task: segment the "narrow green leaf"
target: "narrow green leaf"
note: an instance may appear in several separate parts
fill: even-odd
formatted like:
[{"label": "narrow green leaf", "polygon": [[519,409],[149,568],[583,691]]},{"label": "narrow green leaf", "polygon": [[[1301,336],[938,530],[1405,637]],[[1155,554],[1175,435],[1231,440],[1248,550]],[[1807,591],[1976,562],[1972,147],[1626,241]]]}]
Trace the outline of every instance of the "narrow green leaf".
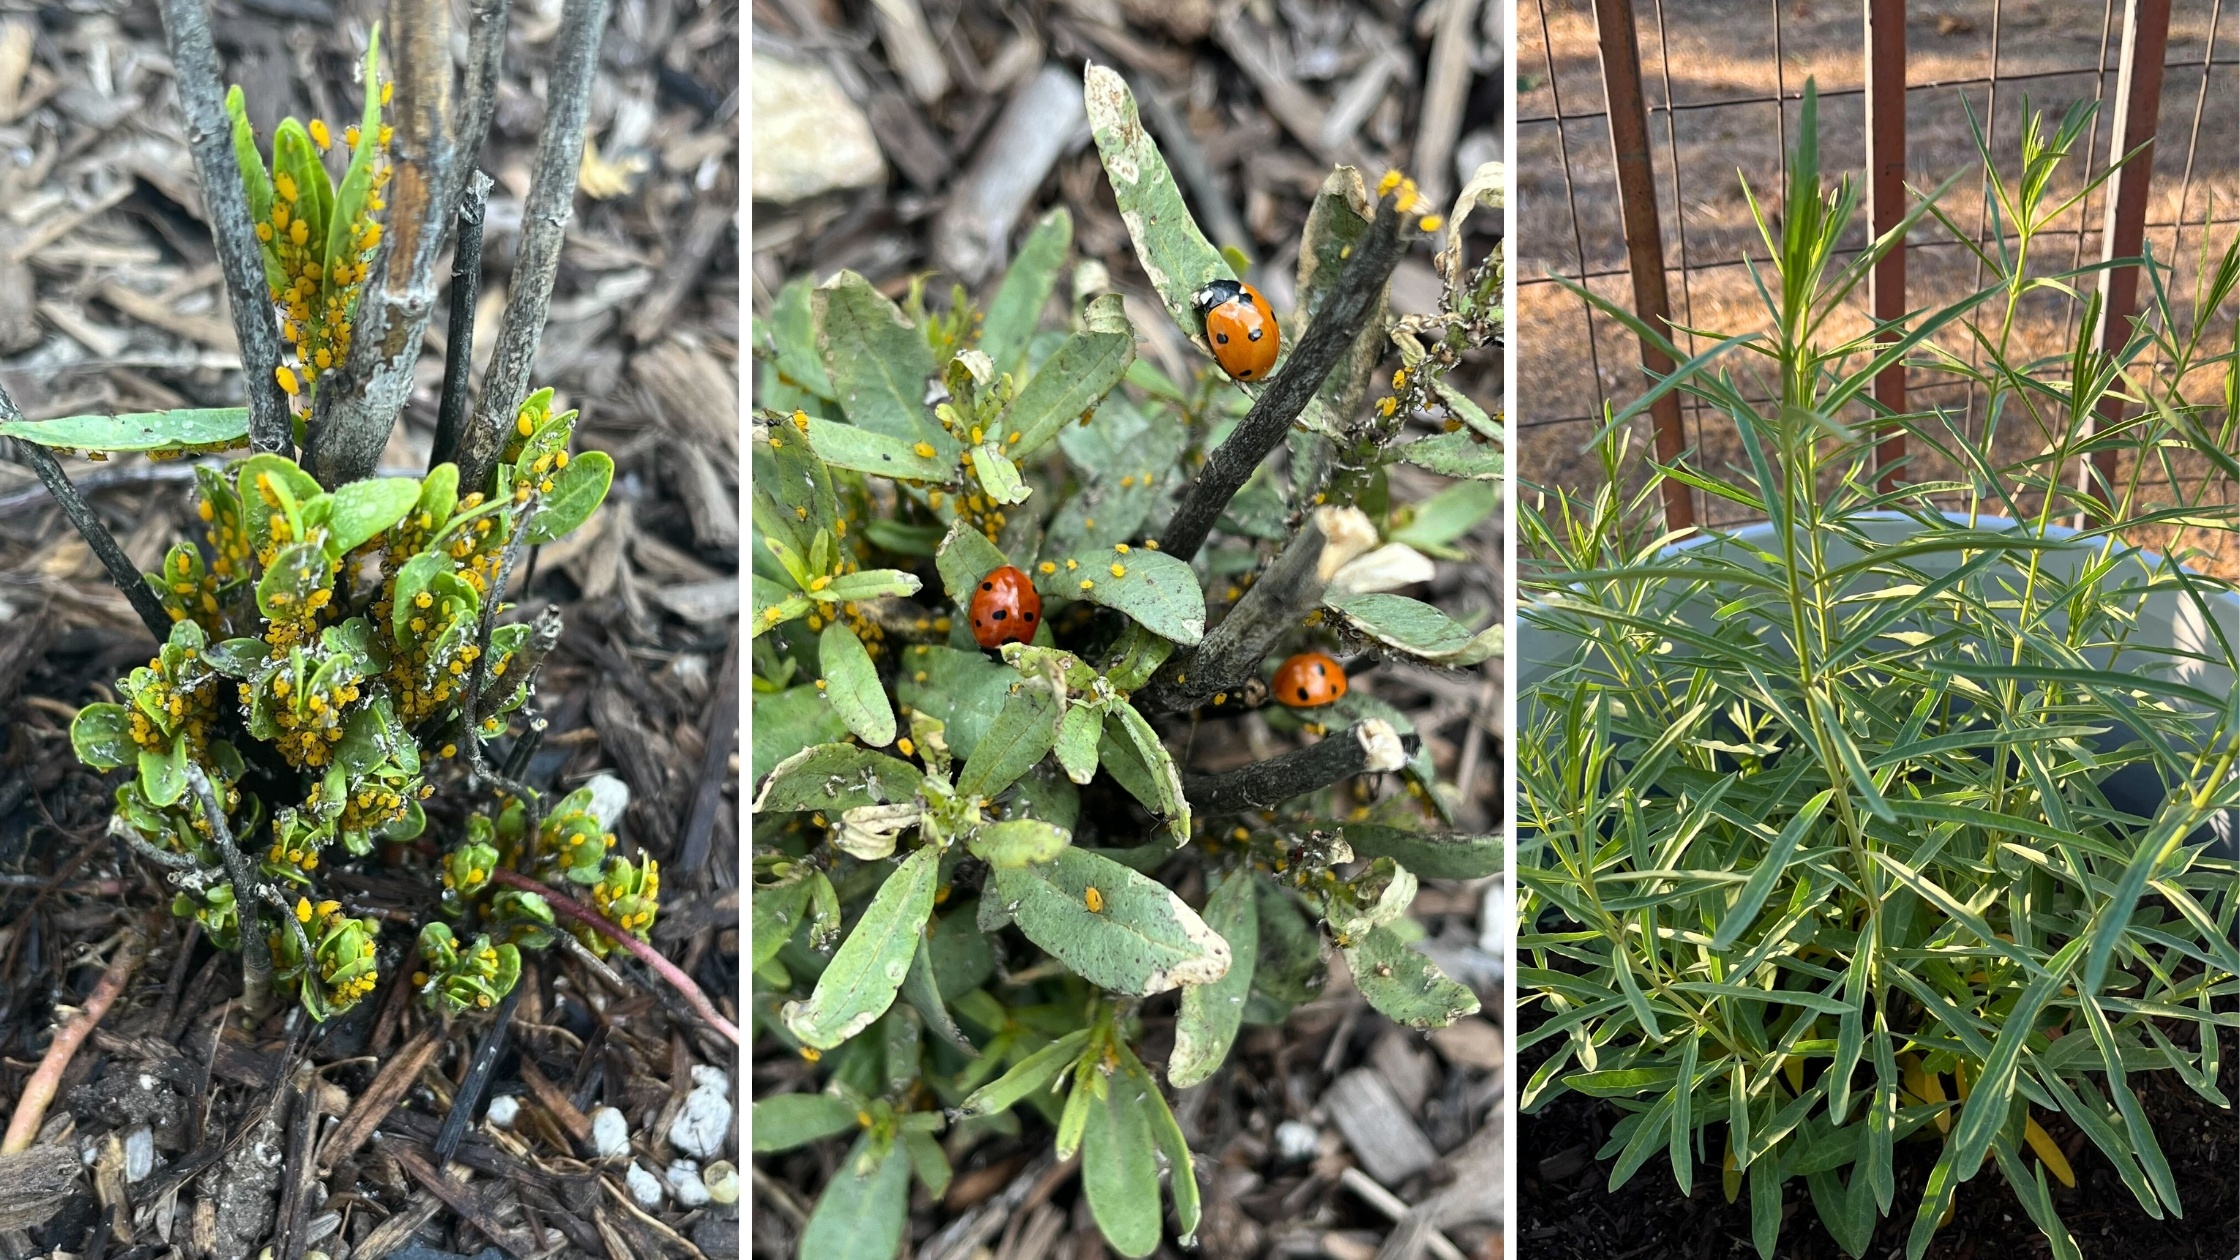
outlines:
[{"label": "narrow green leaf", "polygon": [[1188,842],[1191,811],[1183,792],[1178,768],[1149,723],[1129,703],[1114,702],[1106,706],[1099,754],[1100,762],[1132,796],[1166,821],[1169,836],[1177,847]]},{"label": "narrow green leaf", "polygon": [[957,777],[956,789],[960,796],[992,799],[1048,754],[1057,736],[1061,702],[1045,684],[1027,680],[1010,693]]},{"label": "narrow green leaf", "polygon": [[810,888],[806,879],[796,879],[788,883],[756,888],[750,898],[752,929],[750,970],[758,969],[777,954],[796,932],[806,911]]},{"label": "narrow green leaf", "polygon": [[1014,459],[1024,459],[1036,453],[1061,431],[1097,405],[1123,377],[1135,354],[1133,334],[1128,332],[1119,294],[1104,294],[1094,299],[1092,306],[1106,306],[1103,317],[1121,323],[1117,331],[1084,331],[1070,335],[1025,384],[998,427],[1004,432],[1004,452]]},{"label": "narrow green leaf", "polygon": [[959,477],[958,444],[944,432],[939,439],[899,437],[872,429],[811,417],[807,437],[812,450],[832,466],[900,480],[940,484],[952,483]]},{"label": "narrow green leaf", "polygon": [[1108,1243],[1122,1256],[1147,1257],[1160,1241],[1160,1196],[1156,1150],[1147,1109],[1148,1095],[1157,1089],[1147,1076],[1123,1068],[1106,1079],[1102,1097],[1091,1104],[1081,1148],[1081,1177],[1091,1211]]},{"label": "narrow green leaf", "polygon": [[1014,819],[984,825],[972,834],[967,846],[973,854],[997,868],[1016,868],[1054,860],[1070,843],[1071,835],[1066,829],[1036,819]]},{"label": "narrow green leaf", "polygon": [[1834,796],[1834,789],[1825,789],[1807,801],[1791,819],[1757,865],[1735,901],[1722,917],[1711,947],[1716,951],[1726,951],[1754,921],[1777,880],[1784,871],[1806,833],[1818,819]]},{"label": "narrow green leaf", "polygon": [[1208,897],[1203,916],[1207,925],[1228,943],[1232,961],[1229,970],[1216,982],[1185,988],[1175,1028],[1175,1044],[1167,1065],[1168,1082],[1181,1090],[1208,1078],[1226,1059],[1239,1027],[1259,954],[1258,918],[1252,877],[1241,871],[1230,874]]},{"label": "narrow green leaf", "polygon": [[1403,1026],[1421,1029],[1441,1027],[1481,1009],[1477,997],[1465,986],[1447,977],[1430,959],[1409,946],[1389,927],[1376,927],[1343,952],[1358,988],[1374,1009]]},{"label": "narrow green leaf", "polygon": [[848,729],[872,747],[884,747],[894,742],[897,729],[895,716],[873,662],[852,628],[837,620],[824,628],[819,640],[819,656],[828,698]]},{"label": "narrow green leaf", "polygon": [[831,743],[810,746],[779,763],[770,773],[752,807],[753,813],[777,813],[816,810],[834,815],[861,805],[904,803],[914,798],[923,775],[917,768],[900,759],[849,744]]},{"label": "narrow green leaf", "polygon": [[1131,235],[1137,260],[1176,324],[1204,351],[1203,325],[1192,304],[1192,294],[1213,280],[1236,278],[1228,263],[1198,227],[1173,176],[1154,141],[1139,119],[1136,103],[1124,79],[1111,68],[1090,63],[1084,70],[1085,104],[1095,141],[1123,220]]},{"label": "narrow green leaf", "polygon": [[1061,204],[1044,215],[1026,236],[991,301],[982,322],[979,348],[988,355],[998,373],[1016,370],[1050,297],[1071,244],[1072,226],[1069,210]]},{"label": "narrow green leaf", "polygon": [[0,420],[0,437],[14,438],[49,448],[95,452],[147,452],[163,454],[232,450],[247,445],[248,419],[247,408],[233,407],[99,415],[81,415],[40,420]]},{"label": "narrow green leaf", "polygon": [[752,1103],[750,1124],[753,1152],[763,1153],[787,1150],[843,1133],[859,1126],[858,1107],[844,1099],[825,1093],[792,1093],[757,1100]]},{"label": "narrow green leaf", "polygon": [[1068,706],[1061,720],[1058,735],[1053,750],[1069,779],[1076,784],[1085,786],[1091,782],[1098,765],[1098,748],[1102,725],[1101,709],[1085,704],[1075,703]]},{"label": "narrow green leaf", "polygon": [[1030,497],[1032,490],[1022,478],[1018,468],[992,438],[978,445],[972,453],[973,470],[985,495],[996,504],[1009,505],[1021,503]]},{"label": "narrow green leaf", "polygon": [[819,1049],[830,1049],[850,1039],[887,1011],[905,978],[925,923],[931,913],[939,869],[940,851],[928,845],[915,851],[889,874],[870,904],[826,968],[808,1002],[787,1002],[781,1013],[787,1027],[799,1041]]},{"label": "narrow green leaf", "polygon": [[877,1150],[869,1132],[858,1140],[824,1190],[803,1230],[798,1260],[893,1260],[903,1243],[908,1211],[910,1164],[904,1152],[891,1146]]},{"label": "narrow green leaf", "polygon": [[1005,1111],[1037,1090],[1045,1088],[1063,1072],[1074,1066],[1087,1042],[1089,1030],[1085,1028],[1069,1033],[1016,1063],[1000,1077],[968,1095],[956,1108],[958,1118],[993,1115]]},{"label": "narrow green leaf", "polygon": [[1392,451],[1396,458],[1446,476],[1498,483],[1505,475],[1505,459],[1502,447],[1468,427],[1452,432],[1419,439],[1399,446]]},{"label": "narrow green leaf", "polygon": [[1498,651],[1501,640],[1499,624],[1475,634],[1431,604],[1386,592],[1345,596],[1325,601],[1326,606],[1344,616],[1356,629],[1406,653],[1443,665],[1464,666],[1480,663]]},{"label": "narrow green leaf", "polygon": [[1499,835],[1467,836],[1422,833],[1372,824],[1346,824],[1340,831],[1358,858],[1392,857],[1416,876],[1439,879],[1475,879],[1498,873],[1503,867],[1505,844]]}]

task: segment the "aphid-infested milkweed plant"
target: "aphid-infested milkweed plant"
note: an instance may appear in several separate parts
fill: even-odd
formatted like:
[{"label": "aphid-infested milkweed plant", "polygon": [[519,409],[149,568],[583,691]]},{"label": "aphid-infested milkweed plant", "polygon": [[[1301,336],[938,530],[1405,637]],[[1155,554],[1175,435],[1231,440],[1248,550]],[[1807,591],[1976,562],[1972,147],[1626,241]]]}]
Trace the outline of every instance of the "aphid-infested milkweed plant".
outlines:
[{"label": "aphid-infested milkweed plant", "polygon": [[[1773,271],[1760,282],[1768,332],[1725,338],[1667,379],[1732,424],[1732,459],[1686,452],[1628,501],[1621,412],[1607,430],[1603,489],[1520,506],[1529,635],[1520,723],[1519,996],[1541,1019],[1519,1048],[1554,1043],[1519,1098],[1529,1112],[1570,1090],[1614,1101],[1624,1114],[1608,1135],[1612,1187],[1663,1158],[1686,1194],[1700,1163],[1717,1165],[1730,1202],[1746,1190],[1758,1253],[1777,1255],[1785,1194],[1799,1186],[1836,1242],[1859,1257],[1894,1206],[1913,1215],[1907,1255],[1920,1257],[1964,1184],[1993,1162],[2059,1257],[2078,1256],[2048,1184],[2075,1176],[2041,1118],[2062,1117],[2092,1143],[2151,1216],[2181,1212],[2174,1179],[2132,1081],[2166,1069],[2221,1106],[2217,1029],[2235,1026],[2235,749],[2240,727],[2234,588],[2126,542],[2154,527],[2231,529],[2240,353],[2206,343],[2240,284],[2240,245],[2204,263],[2190,321],[2179,318],[2149,257],[2151,307],[2119,353],[2101,354],[2096,275],[2049,275],[2029,262],[2046,226],[2091,191],[2050,192],[2061,161],[2091,125],[2086,103],[2049,134],[2034,117],[2024,130],[2019,180],[1982,161],[2002,233],[1980,252],[1990,283],[1966,299],[1854,337],[1835,333],[1844,300],[1895,242],[1935,210],[1935,196],[1850,262],[1833,258],[1857,205],[1853,185],[1822,186],[1810,86],[1779,225],[1763,228]],[[1896,362],[1970,383],[1988,398],[1981,432],[1939,409],[1893,416],[1864,393],[1878,372]],[[1675,547],[1645,505],[1671,477],[1768,524]],[[2015,349],[2016,312],[2049,301],[2069,307],[2069,352],[2033,361]],[[1908,1140],[1934,1146],[1937,1159],[1918,1203],[1897,1203],[1896,1150]],[[1917,456],[1883,489],[1873,450],[1893,430]],[[1933,337],[1964,331],[1981,365]]]},{"label": "aphid-infested milkweed plant", "polygon": [[[169,874],[176,913],[195,917],[218,946],[242,951],[246,1011],[260,1018],[283,990],[319,1020],[353,1007],[380,983],[379,920],[346,913],[324,882],[337,864],[390,860],[429,828],[423,801],[444,789],[464,792],[464,823],[436,840],[443,917],[420,932],[414,988],[445,1012],[491,1008],[514,987],[522,948],[550,944],[561,923],[602,955],[614,941],[638,948],[656,915],[659,870],[616,851],[617,795],[587,787],[554,803],[521,781],[539,727],[529,715],[539,666],[561,631],[557,612],[509,622],[505,595],[525,550],[574,531],[604,500],[615,469],[607,454],[571,450],[577,415],[527,387],[579,165],[584,105],[605,13],[593,0],[567,4],[513,288],[476,409],[468,415],[466,378],[486,178],[475,172],[504,41],[505,5],[478,5],[456,94],[447,3],[391,4],[388,27],[402,34],[392,76],[376,25],[364,50],[360,120],[337,133],[322,121],[283,120],[268,143],[255,132],[239,88],[224,96],[201,0],[168,0],[163,10],[207,209],[231,296],[249,403],[243,407],[25,421],[0,394],[0,437],[15,438],[160,641],[156,656],[78,714],[71,733],[80,760],[99,770],[124,770],[110,833]],[[246,447],[251,455],[195,468],[202,537],[176,543],[156,574],[137,574],[47,449],[174,458]],[[374,474],[406,398],[435,298],[438,254],[456,237],[451,333],[436,447],[425,477]]]},{"label": "aphid-infested milkweed plant", "polygon": [[[1124,303],[1093,262],[1074,268],[1069,331],[1037,330],[1070,248],[1070,219],[1055,210],[1031,231],[983,314],[959,295],[948,315],[929,314],[916,287],[899,307],[852,273],[785,287],[754,335],[762,376],[753,440],[755,1026],[811,1061],[822,1090],[758,1102],[752,1127],[758,1152],[853,1133],[855,1142],[804,1228],[806,1260],[892,1255],[902,1238],[912,1175],[939,1196],[954,1154],[1034,1113],[1053,1127],[1059,1156],[1081,1155],[1087,1201],[1116,1251],[1141,1257],[1160,1240],[1162,1163],[1180,1236],[1196,1231],[1199,1195],[1187,1142],[1138,1046],[1150,999],[1180,991],[1167,1085],[1195,1084],[1220,1068],[1242,1023],[1274,1024],[1321,989],[1333,946],[1376,1008],[1414,1028],[1444,1024],[1478,1003],[1408,943],[1418,877],[1481,877],[1498,867],[1497,839],[1446,835],[1452,801],[1403,713],[1357,690],[1310,710],[1268,705],[1268,679],[1286,653],[1318,645],[1460,668],[1492,656],[1497,638],[1401,594],[1497,506],[1498,423],[1445,377],[1500,325],[1498,253],[1466,266],[1459,219],[1497,198],[1499,170],[1487,167],[1464,193],[1438,267],[1446,285],[1438,313],[1394,320],[1384,309],[1385,282],[1405,243],[1439,227],[1396,172],[1372,189],[1341,167],[1315,202],[1301,253],[1298,313],[1280,329],[1282,357],[1263,383],[1235,386],[1214,367],[1192,295],[1244,270],[1202,236],[1117,74],[1089,67],[1087,108],[1112,187],[1158,298],[1208,359],[1182,382],[1139,360]],[[1226,775],[1187,774],[1162,738],[1162,724],[1255,709],[1278,729],[1324,731],[1321,742]],[[1386,472],[1401,460],[1457,479],[1426,502],[1399,503]],[[1027,632],[989,652],[974,635],[974,596],[997,601]],[[1407,420],[1429,411],[1446,431],[1411,436]],[[1378,772],[1406,789],[1381,796],[1356,777]],[[1389,373],[1394,392],[1364,407],[1371,378]],[[1265,458],[1288,440],[1287,468]]]}]

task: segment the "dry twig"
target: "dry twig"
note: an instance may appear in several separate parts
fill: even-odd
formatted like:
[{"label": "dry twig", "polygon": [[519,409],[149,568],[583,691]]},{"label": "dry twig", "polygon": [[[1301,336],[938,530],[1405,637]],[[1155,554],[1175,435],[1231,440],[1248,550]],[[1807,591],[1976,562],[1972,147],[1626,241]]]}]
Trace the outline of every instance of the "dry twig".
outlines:
[{"label": "dry twig", "polygon": [[145,943],[136,930],[129,932],[83,1007],[56,1031],[38,1067],[25,1084],[0,1147],[0,1154],[13,1155],[28,1149],[35,1140],[65,1072],[80,1045],[98,1025],[145,957]]},{"label": "dry twig", "polygon": [[620,945],[666,980],[686,1001],[700,1018],[736,1045],[745,1045],[739,1028],[719,1013],[699,986],[675,964],[646,943],[620,928],[592,909],[560,893],[550,886],[501,866],[492,872],[493,881],[542,896],[559,915],[587,926]]}]

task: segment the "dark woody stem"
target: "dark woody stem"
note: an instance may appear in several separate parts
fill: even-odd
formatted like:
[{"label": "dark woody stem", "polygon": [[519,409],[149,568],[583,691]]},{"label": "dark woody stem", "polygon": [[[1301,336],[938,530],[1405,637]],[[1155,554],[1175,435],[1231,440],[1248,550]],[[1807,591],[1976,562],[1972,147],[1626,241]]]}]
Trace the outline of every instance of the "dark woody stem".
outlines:
[{"label": "dark woody stem", "polygon": [[[159,644],[169,641],[171,618],[142,575],[70,480],[57,459],[42,446],[18,439],[16,446],[93,552]],[[19,422],[23,419],[4,386],[0,386],[0,421]]]},{"label": "dark woody stem", "polygon": [[[1185,775],[1183,782],[1184,795],[1195,812],[1210,816],[1267,808],[1371,770],[1371,750],[1363,737],[1369,724],[1364,723],[1333,734],[1306,748],[1219,775]],[[1397,747],[1412,757],[1420,740],[1412,733],[1397,737]],[[1398,769],[1389,765],[1378,769]]]}]

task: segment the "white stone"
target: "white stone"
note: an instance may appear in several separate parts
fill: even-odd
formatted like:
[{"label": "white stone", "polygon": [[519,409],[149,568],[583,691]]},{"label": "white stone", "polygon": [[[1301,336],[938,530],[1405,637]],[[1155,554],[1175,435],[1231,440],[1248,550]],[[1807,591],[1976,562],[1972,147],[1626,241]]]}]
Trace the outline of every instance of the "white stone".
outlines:
[{"label": "white stone", "polygon": [[698,1163],[689,1159],[677,1159],[665,1171],[665,1179],[669,1189],[679,1205],[688,1210],[702,1206],[710,1201],[710,1193],[703,1179]]},{"label": "white stone", "polygon": [[695,1065],[689,1070],[696,1089],[710,1090],[720,1095],[728,1097],[730,1086],[730,1079],[727,1073],[719,1067],[708,1065]]},{"label": "white stone", "polygon": [[151,1127],[143,1123],[128,1134],[124,1144],[126,1180],[131,1183],[137,1183],[146,1179],[153,1171],[154,1151]]},{"label": "white stone", "polygon": [[723,1092],[705,1088],[696,1088],[687,1094],[669,1128],[668,1139],[671,1146],[682,1154],[698,1160],[709,1159],[722,1154],[732,1121],[733,1107]]},{"label": "white stone", "polygon": [[616,829],[630,801],[630,788],[621,779],[611,774],[601,773],[582,785],[590,790],[590,800],[587,810],[599,823],[603,830],[612,831]]},{"label": "white stone", "polygon": [[599,1107],[591,1115],[594,1150],[601,1159],[616,1158],[627,1154],[630,1149],[630,1137],[626,1120],[620,1111],[611,1107]]},{"label": "white stone", "polygon": [[519,1111],[519,1101],[514,1095],[500,1095],[491,1099],[486,1112],[486,1119],[491,1126],[498,1128],[510,1128],[516,1119]]},{"label": "white stone", "polygon": [[1303,1162],[1315,1156],[1319,1141],[1319,1134],[1313,1125],[1297,1120],[1287,1120],[1278,1125],[1274,1135],[1278,1156],[1287,1162]]},{"label": "white stone", "polygon": [[757,201],[784,204],[801,201],[829,191],[872,186],[884,181],[886,169],[869,121],[826,68],[816,65],[800,65],[756,54],[751,64],[752,97],[750,149],[752,197]]},{"label": "white stone", "polygon": [[1349,562],[1336,572],[1325,593],[1325,598],[1371,593],[1389,592],[1432,580],[1436,572],[1431,560],[1407,545],[1395,543],[1380,547]]},{"label": "white stone", "polygon": [[626,1172],[626,1183],[633,1198],[641,1208],[651,1209],[658,1207],[663,1199],[664,1193],[661,1181],[634,1160]]}]

